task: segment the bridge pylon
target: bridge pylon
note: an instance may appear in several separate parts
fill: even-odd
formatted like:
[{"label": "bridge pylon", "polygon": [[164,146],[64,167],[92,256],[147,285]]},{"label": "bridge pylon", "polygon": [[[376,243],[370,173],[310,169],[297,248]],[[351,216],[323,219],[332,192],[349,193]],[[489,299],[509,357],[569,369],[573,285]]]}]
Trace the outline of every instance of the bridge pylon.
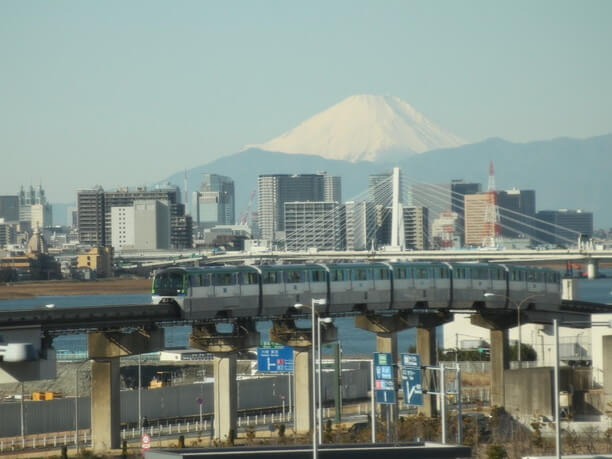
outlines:
[{"label": "bridge pylon", "polygon": [[260,336],[255,327],[255,321],[251,319],[236,319],[232,324],[232,330],[228,332],[220,332],[215,322],[205,322],[194,324],[189,339],[189,346],[214,354],[213,368],[214,372],[214,386],[213,390],[214,408],[214,418],[213,422],[214,438],[220,441],[234,439],[237,432],[237,405],[236,352],[258,346],[260,340]]}]

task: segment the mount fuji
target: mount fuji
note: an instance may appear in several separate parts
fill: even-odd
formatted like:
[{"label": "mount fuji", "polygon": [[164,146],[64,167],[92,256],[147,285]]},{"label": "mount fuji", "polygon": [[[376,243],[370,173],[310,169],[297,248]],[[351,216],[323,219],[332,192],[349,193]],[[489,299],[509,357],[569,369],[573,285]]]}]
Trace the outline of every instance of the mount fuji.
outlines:
[{"label": "mount fuji", "polygon": [[436,149],[457,147],[469,143],[440,127],[397,96],[354,95],[313,116],[289,131],[267,142],[257,145],[249,145],[244,148],[257,148],[261,150],[291,154],[303,154],[314,155],[329,159],[354,162],[363,161],[375,161],[402,158]]}]

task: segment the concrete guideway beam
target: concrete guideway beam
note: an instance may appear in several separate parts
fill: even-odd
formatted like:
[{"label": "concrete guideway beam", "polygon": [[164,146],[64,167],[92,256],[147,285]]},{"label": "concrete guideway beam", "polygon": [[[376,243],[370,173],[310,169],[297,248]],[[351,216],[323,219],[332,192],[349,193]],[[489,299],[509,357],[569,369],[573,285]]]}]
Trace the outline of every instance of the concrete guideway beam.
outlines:
[{"label": "concrete guideway beam", "polygon": [[[270,340],[279,343],[299,349],[312,348],[312,331],[310,327],[304,328],[297,327],[294,319],[273,320],[273,325],[269,332]],[[337,341],[337,329],[333,323],[328,324],[323,322],[320,324],[321,334],[321,343],[324,344],[331,342]]]},{"label": "concrete guideway beam", "polygon": [[415,312],[408,310],[390,315],[372,314],[363,314],[355,316],[355,327],[368,331],[385,334],[399,332],[411,328],[434,328],[445,323],[452,321],[453,317],[451,312],[439,310],[440,311]]},{"label": "concrete guideway beam", "polygon": [[88,334],[88,351],[90,359],[103,359],[123,357],[158,351],[164,348],[164,329],[155,328],[150,330],[139,329],[131,333],[123,333],[118,331],[106,332],[94,332]]},{"label": "concrete guideway beam", "polygon": [[189,346],[215,354],[228,354],[258,346],[260,341],[260,335],[256,330],[255,321],[251,319],[237,319],[232,325],[232,330],[229,332],[222,332],[218,331],[216,323],[212,322],[205,322],[194,324],[192,328],[192,332],[189,337]]}]

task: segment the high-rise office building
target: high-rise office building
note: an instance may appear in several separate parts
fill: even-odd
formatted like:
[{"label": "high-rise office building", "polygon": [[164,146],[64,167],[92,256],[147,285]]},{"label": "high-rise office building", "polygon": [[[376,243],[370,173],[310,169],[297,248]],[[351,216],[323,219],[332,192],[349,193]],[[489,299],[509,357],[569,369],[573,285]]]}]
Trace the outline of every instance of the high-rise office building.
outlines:
[{"label": "high-rise office building", "polygon": [[234,182],[230,177],[214,174],[205,174],[199,191],[193,193],[192,206],[192,216],[199,228],[209,228],[218,225],[231,225],[235,224],[235,193]]},{"label": "high-rise office building", "polygon": [[285,231],[284,204],[288,202],[324,201],[326,197],[341,196],[341,186],[340,177],[331,178],[325,173],[317,174],[267,174],[258,176],[258,220],[261,238],[270,241],[283,240]]},{"label": "high-rise office building", "polygon": [[499,208],[501,230],[503,237],[514,238],[522,237],[531,238],[535,235],[535,226],[536,203],[534,190],[525,190],[511,189],[497,192],[497,204]]},{"label": "high-rise office building", "polygon": [[576,210],[561,209],[559,210],[545,210],[537,212],[536,218],[542,221],[538,223],[537,240],[551,244],[560,245],[565,247],[577,244],[579,235],[584,235],[589,239],[593,233],[593,213],[584,211],[580,209]]},{"label": "high-rise office building", "polygon": [[316,248],[320,250],[343,250],[345,246],[346,235],[345,228],[345,207],[337,202],[284,202],[284,213],[285,243],[286,250],[294,251],[305,250],[312,248]]}]

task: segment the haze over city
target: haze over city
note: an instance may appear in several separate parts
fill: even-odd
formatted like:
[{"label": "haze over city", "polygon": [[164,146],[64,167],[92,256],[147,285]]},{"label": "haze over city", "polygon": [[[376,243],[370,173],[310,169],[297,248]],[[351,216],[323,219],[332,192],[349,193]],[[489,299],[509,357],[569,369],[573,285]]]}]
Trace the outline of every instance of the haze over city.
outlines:
[{"label": "haze over city", "polygon": [[[430,2],[310,2],[306,4],[218,2],[183,2],[171,5],[161,2],[106,2],[102,4],[72,2],[34,3],[7,1],[0,6],[0,54],[4,66],[0,76],[0,150],[3,158],[1,194],[15,194],[22,185],[43,183],[51,202],[75,202],[76,189],[100,184],[108,189],[123,185],[134,186],[158,182],[173,174],[243,150],[246,145],[263,144],[352,95],[367,94],[398,97],[438,125],[469,144],[496,136],[516,143],[564,137],[585,138],[609,133],[612,122],[612,65],[607,48],[612,39],[608,21],[612,8],[609,2],[536,2],[439,4]],[[561,163],[549,165],[553,174],[567,166]],[[481,165],[482,181],[486,180],[486,165]]]}]

